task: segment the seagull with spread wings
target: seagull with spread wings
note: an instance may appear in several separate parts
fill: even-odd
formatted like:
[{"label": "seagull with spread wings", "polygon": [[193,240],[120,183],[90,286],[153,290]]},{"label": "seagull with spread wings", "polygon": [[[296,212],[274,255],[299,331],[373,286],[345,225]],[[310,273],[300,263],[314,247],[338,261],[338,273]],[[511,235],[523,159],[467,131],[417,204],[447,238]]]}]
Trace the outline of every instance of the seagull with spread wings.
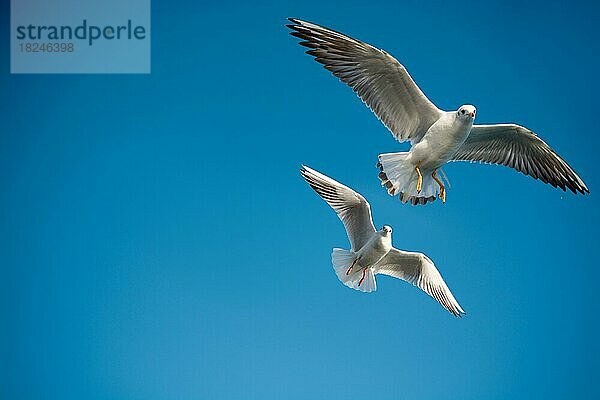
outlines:
[{"label": "seagull with spread wings", "polygon": [[387,52],[333,30],[306,21],[290,18],[291,34],[301,39],[300,44],[310,49],[306,52],[343,82],[349,85],[353,90],[400,142],[410,141],[411,149],[407,152],[381,154],[377,165],[380,169],[379,178],[391,196],[399,195],[401,202],[414,204],[425,204],[439,197],[444,203],[446,199],[446,189],[437,172],[448,161],[466,161],[505,165],[550,185],[576,193],[587,194],[589,190],[583,181],[565,161],[531,130],[515,124],[474,125],[476,110],[473,105],[463,105],[456,111],[444,111],[439,109],[426,97],[413,80],[405,67]]},{"label": "seagull with spread wings", "polygon": [[392,228],[386,224],[378,231],[374,226],[369,203],[363,196],[346,186],[306,166],[302,166],[301,174],[308,183],[335,211],[343,223],[351,244],[351,250],[333,248],[332,261],[337,276],[344,285],[363,292],[371,292],[376,290],[375,275],[382,274],[405,280],[421,289],[436,300],[454,316],[460,316],[465,313],[456,300],[432,261],[425,254],[398,250],[392,246],[391,238]]}]

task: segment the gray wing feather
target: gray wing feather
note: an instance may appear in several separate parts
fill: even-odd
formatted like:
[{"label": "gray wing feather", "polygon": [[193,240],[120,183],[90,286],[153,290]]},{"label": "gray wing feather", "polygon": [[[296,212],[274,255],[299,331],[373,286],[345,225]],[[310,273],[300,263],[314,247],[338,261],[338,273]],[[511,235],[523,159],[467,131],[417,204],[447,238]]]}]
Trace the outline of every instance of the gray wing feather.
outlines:
[{"label": "gray wing feather", "polygon": [[446,309],[455,316],[459,317],[465,313],[451,292],[434,264],[428,257],[421,253],[407,252],[393,248],[375,267],[375,273],[388,275],[408,282],[418,287],[436,300]]},{"label": "gray wing feather", "polygon": [[439,119],[441,112],[424,94],[412,79],[405,67],[389,54],[368,44],[327,28],[306,21],[290,18],[292,25],[286,25],[294,31],[290,34],[303,40],[300,44],[311,49],[306,52],[342,81],[351,87],[355,92],[400,142],[409,140],[413,143],[419,142],[430,126]]},{"label": "gray wing feather", "polygon": [[568,188],[574,193],[589,193],[589,189],[573,169],[541,139],[532,131],[524,127],[514,124],[496,124],[494,125],[474,125],[469,136],[454,157],[454,161],[468,161],[498,164],[513,168],[518,171],[556,187],[560,187],[564,192]]},{"label": "gray wing feather", "polygon": [[376,230],[373,224],[370,206],[366,199],[361,195],[348,187],[306,166],[302,166],[301,170],[301,174],[308,183],[334,210],[338,215],[344,225],[352,247],[352,251],[358,251],[371,237]]}]

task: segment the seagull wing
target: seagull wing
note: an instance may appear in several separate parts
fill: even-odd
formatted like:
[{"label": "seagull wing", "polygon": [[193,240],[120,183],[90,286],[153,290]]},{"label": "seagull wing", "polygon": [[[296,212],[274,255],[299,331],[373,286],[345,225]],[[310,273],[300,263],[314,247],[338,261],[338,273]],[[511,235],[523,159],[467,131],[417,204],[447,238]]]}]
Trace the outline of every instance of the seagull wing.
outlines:
[{"label": "seagull wing", "polygon": [[531,176],[555,187],[559,187],[565,191],[567,187],[574,193],[589,193],[589,189],[573,169],[541,139],[532,131],[524,127],[514,124],[498,124],[494,125],[474,125],[469,136],[454,157],[454,161],[467,161],[499,164],[513,168],[522,173]]},{"label": "seagull wing", "polygon": [[376,274],[383,274],[404,280],[418,287],[436,300],[446,309],[455,316],[459,317],[465,313],[454,297],[434,264],[428,257],[421,253],[407,252],[392,248],[388,254],[374,267]]},{"label": "seagull wing", "polygon": [[384,51],[335,31],[309,22],[290,18],[292,24],[287,26],[294,31],[290,34],[303,40],[300,44],[310,49],[306,53],[314,57],[316,61],[322,64],[343,82],[349,85],[362,100],[369,107],[400,142],[409,140],[413,143],[419,142],[427,130],[441,116],[441,111],[426,97],[413,80],[404,66],[393,57]]},{"label": "seagull wing", "polygon": [[370,206],[366,199],[358,193],[344,185],[306,166],[302,166],[301,173],[304,178],[309,184],[334,210],[338,215],[344,225],[352,246],[352,251],[358,251],[371,237],[376,230],[373,224]]}]

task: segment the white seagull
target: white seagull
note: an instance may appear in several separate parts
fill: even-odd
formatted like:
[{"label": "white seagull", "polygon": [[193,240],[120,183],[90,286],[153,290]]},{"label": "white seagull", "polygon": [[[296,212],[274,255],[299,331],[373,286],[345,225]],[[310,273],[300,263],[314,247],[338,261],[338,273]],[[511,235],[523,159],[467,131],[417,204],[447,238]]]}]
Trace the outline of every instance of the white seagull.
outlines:
[{"label": "white seagull", "polygon": [[435,299],[453,315],[459,317],[465,313],[450,291],[434,264],[428,257],[421,253],[403,251],[392,247],[391,234],[393,229],[385,224],[380,230],[376,230],[373,223],[370,206],[363,196],[346,186],[306,166],[302,166],[301,174],[308,183],[336,212],[344,225],[351,244],[351,251],[334,247],[332,254],[332,263],[337,276],[344,285],[363,292],[371,292],[376,290],[375,274],[383,274],[404,280],[418,287]]},{"label": "white seagull", "polygon": [[463,105],[456,111],[444,111],[437,108],[424,94],[415,83],[403,65],[385,51],[335,31],[306,21],[290,18],[292,35],[303,40],[300,44],[311,49],[306,52],[342,81],[350,86],[354,91],[400,142],[409,141],[412,146],[409,152],[381,154],[377,165],[380,169],[379,178],[391,196],[399,195],[400,200],[415,205],[434,201],[438,194],[443,203],[446,199],[446,188],[436,172],[449,161],[469,161],[504,165],[563,190],[569,189],[574,193],[589,193],[587,186],[567,163],[530,129],[514,124],[473,125],[477,109],[471,105]]}]

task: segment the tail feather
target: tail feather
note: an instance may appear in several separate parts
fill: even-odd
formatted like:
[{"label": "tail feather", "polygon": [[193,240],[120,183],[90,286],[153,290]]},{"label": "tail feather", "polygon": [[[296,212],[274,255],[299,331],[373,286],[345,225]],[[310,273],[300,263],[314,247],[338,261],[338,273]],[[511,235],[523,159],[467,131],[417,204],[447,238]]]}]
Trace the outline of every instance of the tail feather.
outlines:
[{"label": "tail feather", "polygon": [[372,268],[367,268],[364,280],[362,280],[363,274],[363,268],[360,264],[360,262],[356,262],[348,275],[347,272],[350,267],[356,259],[356,255],[354,252],[338,248],[334,248],[332,254],[332,261],[335,272],[341,282],[348,287],[364,292],[371,292],[376,290],[376,282],[374,273]]},{"label": "tail feather", "polygon": [[380,154],[377,166],[380,170],[378,176],[381,181],[382,185],[386,187],[389,194],[393,196],[398,195],[403,204],[409,202],[414,205],[420,204],[423,205],[432,202],[436,199],[438,193],[439,187],[429,173],[422,173],[423,179],[422,188],[421,192],[417,192],[417,186],[418,176],[415,170],[415,166],[409,161],[409,152]]}]

